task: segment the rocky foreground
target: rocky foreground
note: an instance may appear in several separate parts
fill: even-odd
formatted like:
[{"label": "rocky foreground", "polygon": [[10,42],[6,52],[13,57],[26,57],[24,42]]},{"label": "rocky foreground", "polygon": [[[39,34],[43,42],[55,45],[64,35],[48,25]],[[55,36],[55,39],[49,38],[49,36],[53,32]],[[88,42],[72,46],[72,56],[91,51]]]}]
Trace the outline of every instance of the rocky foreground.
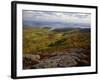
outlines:
[{"label": "rocky foreground", "polygon": [[23,57],[23,69],[36,69],[45,68],[49,68],[64,67],[73,67],[77,66],[75,67],[80,66],[89,66],[90,64],[90,50],[88,49],[72,49],[68,50],[59,52],[47,53],[43,53],[33,54],[35,55],[31,54],[24,54]]}]

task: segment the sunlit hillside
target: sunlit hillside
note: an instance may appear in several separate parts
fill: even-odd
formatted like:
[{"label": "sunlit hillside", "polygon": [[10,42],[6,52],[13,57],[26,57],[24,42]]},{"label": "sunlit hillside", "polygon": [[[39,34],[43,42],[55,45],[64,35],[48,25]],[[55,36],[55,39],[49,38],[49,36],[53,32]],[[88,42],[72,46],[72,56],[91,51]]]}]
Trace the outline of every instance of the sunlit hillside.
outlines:
[{"label": "sunlit hillside", "polygon": [[[78,66],[79,64],[84,65],[90,65],[90,29],[73,28],[65,28],[64,30],[62,29],[58,29],[50,30],[50,28],[44,27],[45,28],[30,27],[27,27],[23,28],[23,55],[25,55],[24,62],[24,69],[27,66],[31,65],[32,68],[34,68],[34,65],[35,65],[35,68],[40,68],[42,67],[37,67],[35,64],[38,64],[39,62],[37,62],[45,59],[47,59],[53,60],[49,57],[57,56],[62,53],[66,55],[66,54],[70,55],[68,54],[72,54],[74,53],[78,55],[84,55],[88,56],[88,57],[84,63],[84,64],[79,61],[79,63],[77,63]],[[38,60],[36,61],[33,60],[33,62],[29,59],[28,60],[26,55],[28,54],[28,56],[33,55],[35,56],[38,55]],[[28,62],[31,61],[31,64]],[[39,65],[39,66],[41,65],[40,63]],[[74,65],[75,67],[76,65],[76,64]],[[29,58],[31,57],[27,57]],[[48,61],[50,60],[46,60]],[[51,65],[50,67],[52,67]],[[76,61],[76,58],[75,59]],[[41,63],[43,62],[40,62]]]}]

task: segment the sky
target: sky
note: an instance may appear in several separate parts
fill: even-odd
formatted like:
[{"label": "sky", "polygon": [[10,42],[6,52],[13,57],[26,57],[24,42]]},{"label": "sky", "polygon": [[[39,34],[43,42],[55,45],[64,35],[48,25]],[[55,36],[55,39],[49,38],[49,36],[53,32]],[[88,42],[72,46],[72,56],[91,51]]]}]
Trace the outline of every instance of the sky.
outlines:
[{"label": "sky", "polygon": [[91,14],[89,13],[83,13],[79,12],[81,13],[77,12],[62,12],[48,11],[42,11],[28,10],[23,10],[23,21],[36,21],[51,22],[56,22],[71,23],[77,23],[81,24],[79,23],[86,24],[91,24]]}]

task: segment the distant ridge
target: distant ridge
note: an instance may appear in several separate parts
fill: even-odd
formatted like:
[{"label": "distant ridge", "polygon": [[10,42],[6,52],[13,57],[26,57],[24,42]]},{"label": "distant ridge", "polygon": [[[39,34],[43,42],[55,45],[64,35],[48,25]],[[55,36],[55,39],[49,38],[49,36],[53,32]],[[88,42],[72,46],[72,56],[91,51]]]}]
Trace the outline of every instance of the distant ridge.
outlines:
[{"label": "distant ridge", "polygon": [[58,28],[90,28],[90,24],[78,23],[69,23],[65,22],[67,23],[63,22],[53,22],[39,21],[23,21],[23,26],[32,27],[45,27]]}]

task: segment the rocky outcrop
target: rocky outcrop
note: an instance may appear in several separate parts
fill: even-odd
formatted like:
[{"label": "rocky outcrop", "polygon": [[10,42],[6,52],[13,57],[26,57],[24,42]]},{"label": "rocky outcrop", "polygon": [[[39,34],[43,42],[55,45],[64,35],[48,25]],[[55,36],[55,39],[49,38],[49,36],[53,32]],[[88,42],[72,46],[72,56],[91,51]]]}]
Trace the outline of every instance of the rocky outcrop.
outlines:
[{"label": "rocky outcrop", "polygon": [[[30,59],[31,63],[30,66],[28,63],[27,67],[24,67],[25,69],[29,68],[27,69],[32,69],[45,68],[49,68],[64,67],[68,67],[79,66],[83,66],[90,65],[89,56],[85,53],[83,53],[87,51],[83,49],[72,49],[68,52],[56,52],[53,56],[46,58],[41,58],[41,55],[25,55],[24,58],[25,61],[25,58]],[[50,53],[49,54],[50,56]]]}]

